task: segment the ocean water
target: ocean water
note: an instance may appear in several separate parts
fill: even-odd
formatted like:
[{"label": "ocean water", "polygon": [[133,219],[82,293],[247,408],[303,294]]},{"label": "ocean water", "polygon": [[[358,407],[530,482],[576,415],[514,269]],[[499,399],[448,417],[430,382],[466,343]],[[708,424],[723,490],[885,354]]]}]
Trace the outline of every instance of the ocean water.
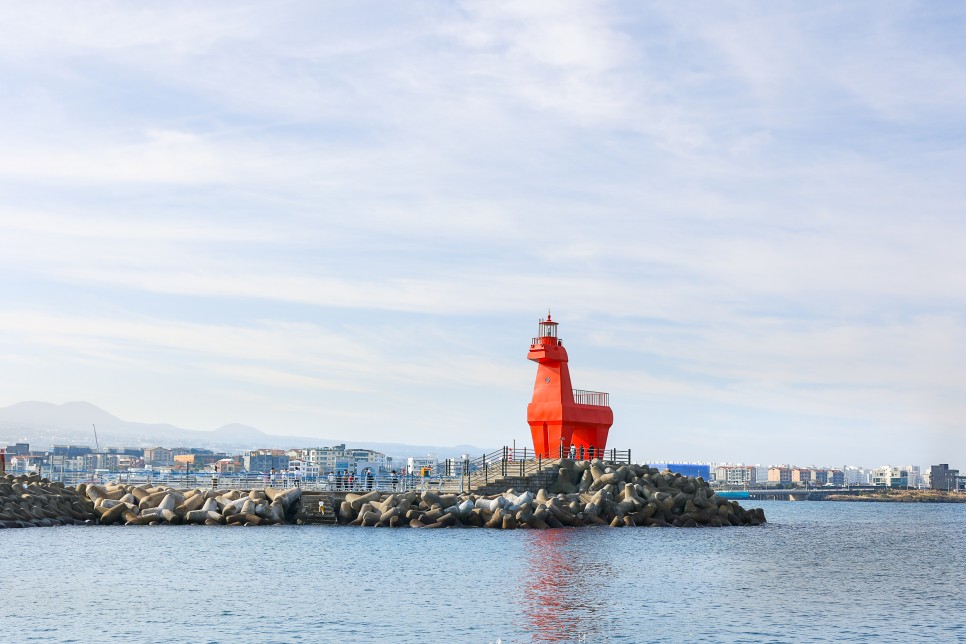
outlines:
[{"label": "ocean water", "polygon": [[255,528],[186,526],[132,527],[70,527],[0,531],[0,642],[581,642],[936,641],[966,641],[966,505],[805,502],[759,502],[770,522],[759,528],[690,529],[598,528],[507,532],[478,529],[419,530],[305,526]]}]

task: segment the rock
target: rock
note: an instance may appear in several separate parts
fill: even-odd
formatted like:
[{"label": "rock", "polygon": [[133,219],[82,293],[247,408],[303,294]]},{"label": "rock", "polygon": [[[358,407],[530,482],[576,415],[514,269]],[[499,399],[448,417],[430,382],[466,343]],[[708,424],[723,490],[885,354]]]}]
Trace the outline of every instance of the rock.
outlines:
[{"label": "rock", "polygon": [[358,511],[364,503],[373,500],[377,500],[381,493],[375,490],[363,495],[349,494],[346,495],[346,500],[349,501],[354,511]]},{"label": "rock", "polygon": [[[432,492],[385,493],[373,490],[364,494],[348,493],[336,512],[338,523],[371,527],[473,527],[541,529],[604,525],[623,527],[709,526],[758,525],[766,521],[761,509],[745,510],[738,504],[715,495],[704,479],[680,476],[639,465],[609,466],[598,460],[577,462],[564,458],[558,469],[559,480],[548,490],[517,492],[511,489],[499,495],[443,494]],[[189,523],[196,524],[262,525],[300,522],[300,488],[220,492],[216,490],[191,490],[186,492],[163,486],[150,487],[85,485],[70,489],[38,478],[0,477],[0,521],[6,526],[32,525],[47,526],[90,522],[98,515],[102,523],[136,525]]]},{"label": "rock", "polygon": [[[158,491],[160,492],[155,492],[145,497],[139,502],[139,506],[142,510],[146,508],[153,508],[158,506],[169,493],[165,491]],[[90,497],[90,489],[88,494]]]},{"label": "rock", "polygon": [[102,525],[110,525],[120,521],[124,512],[130,511],[130,507],[125,504],[118,503],[118,504],[110,508],[99,518]]},{"label": "rock", "polygon": [[207,511],[201,509],[190,511],[185,513],[184,519],[186,523],[203,523],[209,518],[210,518]]}]

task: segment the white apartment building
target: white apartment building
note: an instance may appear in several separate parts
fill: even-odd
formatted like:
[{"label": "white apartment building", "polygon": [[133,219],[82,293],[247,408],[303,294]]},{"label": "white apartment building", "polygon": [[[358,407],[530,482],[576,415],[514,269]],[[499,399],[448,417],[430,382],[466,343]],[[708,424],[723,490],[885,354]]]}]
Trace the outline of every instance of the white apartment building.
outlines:
[{"label": "white apartment building", "polygon": [[419,475],[424,466],[430,468],[430,474],[437,474],[439,469],[438,454],[429,454],[425,457],[409,457],[407,460],[407,467],[406,472],[415,475]]},{"label": "white apartment building", "polygon": [[289,470],[292,471],[298,470],[300,477],[305,478],[313,479],[320,476],[320,469],[318,465],[301,459],[290,459],[289,464]]},{"label": "white apartment building", "polygon": [[843,470],[844,476],[844,481],[846,485],[870,485],[870,471],[864,468],[856,466],[846,466]]},{"label": "white apartment building", "polygon": [[768,466],[756,465],[755,468],[756,472],[755,476],[757,481],[762,482],[768,481],[768,474],[769,468]]},{"label": "white apartment building", "polygon": [[349,470],[357,473],[361,468],[368,467],[377,472],[386,468],[387,460],[386,454],[372,450],[357,448],[347,448],[344,443],[329,447],[318,447],[299,450],[301,458],[308,471],[316,471],[320,474]]},{"label": "white apartment building", "polygon": [[757,467],[753,466],[735,465],[721,465],[715,468],[715,479],[719,484],[730,485],[741,485],[752,484],[757,481]]},{"label": "white apartment building", "polygon": [[919,466],[906,465],[907,466],[892,466],[885,465],[872,469],[870,475],[870,481],[872,485],[884,487],[918,487],[921,483],[920,469]]}]

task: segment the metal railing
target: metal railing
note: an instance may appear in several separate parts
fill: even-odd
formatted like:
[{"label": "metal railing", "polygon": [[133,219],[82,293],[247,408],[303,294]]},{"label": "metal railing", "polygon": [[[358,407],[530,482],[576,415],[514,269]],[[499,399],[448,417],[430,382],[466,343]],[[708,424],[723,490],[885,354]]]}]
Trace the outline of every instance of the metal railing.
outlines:
[{"label": "metal railing", "polygon": [[576,404],[600,406],[609,406],[609,393],[576,389],[573,389],[573,395]]},{"label": "metal railing", "polygon": [[460,490],[472,489],[494,483],[509,477],[527,477],[559,464],[560,460],[564,458],[587,460],[598,458],[614,464],[631,464],[631,450],[625,450],[593,448],[579,448],[565,449],[562,445],[557,455],[538,454],[532,449],[505,446],[475,459],[467,459],[463,464],[463,474],[460,480]]},{"label": "metal railing", "polygon": [[123,471],[105,473],[89,471],[56,470],[41,473],[51,480],[63,482],[67,486],[74,486],[79,483],[108,484],[126,484],[138,486],[152,486],[159,485],[182,489],[200,488],[205,489],[243,490],[262,489],[268,487],[290,488],[297,487],[307,491],[327,491],[366,492],[374,490],[387,491],[400,491],[437,489],[449,479],[458,480],[460,477],[451,477],[380,474],[372,477],[323,475],[310,477],[295,476],[291,473],[264,474],[247,472],[231,474],[204,472],[173,473],[169,474],[151,473],[131,473]]},{"label": "metal railing", "polygon": [[590,460],[596,458],[615,464],[631,464],[631,450],[566,447],[561,445],[557,454],[538,454],[530,447],[517,448],[506,446],[472,459],[449,461],[450,470],[443,475],[424,476],[381,473],[370,478],[363,475],[349,477],[332,475],[296,476],[291,471],[273,474],[252,473],[172,472],[168,473],[152,472],[105,471],[46,469],[40,473],[51,480],[61,481],[69,487],[81,483],[146,485],[162,485],[182,489],[202,488],[219,489],[261,489],[267,487],[299,487],[308,491],[398,491],[442,489],[463,491],[511,477],[527,477],[559,464],[560,459]]},{"label": "metal railing", "polygon": [[545,343],[543,338],[537,337],[532,338],[531,346],[562,346],[563,344],[561,339],[555,338],[546,338],[551,341],[549,343]]}]

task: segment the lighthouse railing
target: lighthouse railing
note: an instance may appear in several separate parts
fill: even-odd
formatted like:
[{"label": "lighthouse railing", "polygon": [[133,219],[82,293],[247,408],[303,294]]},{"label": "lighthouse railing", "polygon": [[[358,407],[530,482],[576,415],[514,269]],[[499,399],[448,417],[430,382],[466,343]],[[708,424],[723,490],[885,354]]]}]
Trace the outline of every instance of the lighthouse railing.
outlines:
[{"label": "lighthouse railing", "polygon": [[573,389],[574,402],[578,404],[600,406],[609,406],[609,393],[576,389]]},{"label": "lighthouse railing", "polygon": [[[543,336],[545,337],[536,337],[532,338],[531,346],[562,346],[562,339],[549,337]],[[550,342],[544,342],[544,340],[548,340]]]}]

